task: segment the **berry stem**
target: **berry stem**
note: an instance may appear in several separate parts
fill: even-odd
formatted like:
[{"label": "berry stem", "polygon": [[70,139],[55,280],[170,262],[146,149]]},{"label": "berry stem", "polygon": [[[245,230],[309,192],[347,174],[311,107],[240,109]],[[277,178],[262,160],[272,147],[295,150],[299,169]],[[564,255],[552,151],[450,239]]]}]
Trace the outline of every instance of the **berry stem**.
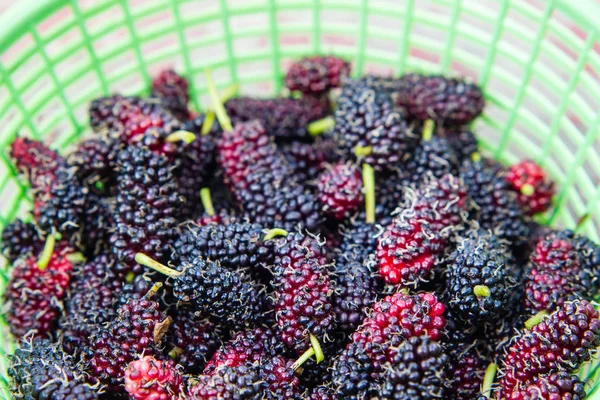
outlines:
[{"label": "berry stem", "polygon": [[530,196],[534,194],[535,190],[535,188],[530,184],[527,183],[522,186],[520,191],[523,195],[528,196]]},{"label": "berry stem", "polygon": [[179,130],[177,131],[172,133],[166,137],[165,141],[169,143],[174,143],[179,141],[183,141],[184,143],[189,144],[193,142],[195,140],[196,136],[191,132],[184,130]]},{"label": "berry stem", "polygon": [[215,117],[215,112],[211,110],[207,110],[201,129],[201,135],[203,136],[208,135],[214,123]]},{"label": "berry stem", "polygon": [[146,297],[151,298],[162,288],[163,284],[162,282],[157,282],[153,284],[153,285],[148,291],[146,294]]},{"label": "berry stem", "polygon": [[315,354],[315,349],[311,346],[309,349],[304,352],[292,366],[293,370],[296,370]]},{"label": "berry stem", "polygon": [[533,316],[526,320],[524,324],[527,329],[531,329],[542,321],[543,318],[549,314],[546,310],[542,310],[537,313]]},{"label": "berry stem", "polygon": [[205,75],[208,89],[211,100],[218,120],[221,126],[224,131],[232,131],[233,129],[231,122],[221,101],[217,92],[214,82],[213,78],[212,73],[209,69],[205,69]]},{"label": "berry stem", "polygon": [[316,363],[318,364],[324,360],[324,354],[320,345],[319,341],[313,334],[309,334],[309,338],[311,343],[312,348],[313,348],[315,353]]},{"label": "berry stem", "polygon": [[354,149],[354,154],[359,158],[367,156],[371,154],[372,150],[372,146],[356,146]]},{"label": "berry stem", "polygon": [[135,273],[130,271],[125,276],[125,281],[128,283],[132,283],[136,276],[136,274]]},{"label": "berry stem", "polygon": [[48,265],[53,254],[56,241],[55,236],[51,234],[47,236],[44,247],[38,259],[37,263],[39,270],[44,270]]},{"label": "berry stem", "polygon": [[175,359],[179,357],[183,352],[183,351],[184,350],[179,347],[175,346],[170,350],[168,354],[171,359]]},{"label": "berry stem", "polygon": [[489,287],[488,287],[484,285],[475,285],[473,289],[474,294],[478,297],[489,297],[491,294]]},{"label": "berry stem", "polygon": [[487,399],[491,399],[491,389],[497,372],[498,366],[494,363],[490,363],[486,369],[482,386],[481,392]]},{"label": "berry stem", "polygon": [[166,266],[153,259],[142,253],[137,252],[135,256],[135,261],[142,265],[150,268],[156,271],[172,278],[176,278],[182,275],[182,272],[177,271]]},{"label": "berry stem", "polygon": [[365,200],[366,222],[369,223],[374,223],[375,221],[375,179],[375,175],[373,167],[366,163],[362,163],[362,175],[363,183],[365,194]]},{"label": "berry stem", "polygon": [[313,334],[309,334],[309,338],[311,343],[311,347],[304,352],[292,366],[293,370],[296,370],[314,355],[316,359],[316,363],[318,364],[323,361],[325,357],[323,352],[319,341]]},{"label": "berry stem", "polygon": [[272,239],[277,236],[287,236],[288,234],[289,233],[285,230],[280,228],[275,228],[268,230],[264,238],[262,239],[265,241]]},{"label": "berry stem", "polygon": [[210,216],[211,216],[215,215],[215,211],[213,205],[211,195],[210,188],[206,187],[207,188],[202,188],[200,191],[200,196],[203,207],[206,213]]},{"label": "berry stem", "polygon": [[471,154],[471,160],[474,162],[480,162],[481,160],[481,154],[479,152],[475,152]]},{"label": "berry stem", "polygon": [[426,142],[430,141],[433,135],[435,124],[433,120],[429,119],[424,122],[422,137],[422,140]]},{"label": "berry stem", "polygon": [[[212,110],[207,110],[201,129],[201,135],[204,136],[209,134],[212,127],[214,123],[215,117],[215,112]],[[239,89],[239,84],[236,83],[231,85],[225,89],[225,91],[221,94],[220,98],[222,103],[224,103],[235,96]]]},{"label": "berry stem", "polygon": [[224,90],[221,94],[220,98],[222,103],[226,102],[237,95],[239,90],[239,84],[237,83],[233,83]]},{"label": "berry stem", "polygon": [[72,252],[74,253],[67,254],[65,257],[69,262],[73,264],[85,262],[86,260],[85,256],[80,252]]},{"label": "berry stem", "polygon": [[335,120],[332,116],[328,116],[319,120],[314,121],[308,124],[307,130],[309,134],[313,137],[315,137],[334,127],[335,125]]}]

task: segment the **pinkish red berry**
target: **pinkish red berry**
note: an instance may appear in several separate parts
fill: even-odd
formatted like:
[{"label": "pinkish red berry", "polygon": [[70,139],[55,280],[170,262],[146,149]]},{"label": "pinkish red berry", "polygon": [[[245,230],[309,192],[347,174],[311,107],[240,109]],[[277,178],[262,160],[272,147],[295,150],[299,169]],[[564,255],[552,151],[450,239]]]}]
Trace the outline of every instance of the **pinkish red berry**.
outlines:
[{"label": "pinkish red berry", "polygon": [[160,361],[151,356],[147,356],[129,363],[125,372],[125,389],[133,400],[174,400],[183,398],[182,376],[176,368],[171,360],[165,361]]},{"label": "pinkish red berry", "polygon": [[420,279],[425,278],[434,266],[436,256],[442,249],[440,241],[436,236],[429,222],[418,218],[414,209],[405,209],[392,221],[378,241],[377,252],[378,265],[380,274],[387,284],[416,285]]},{"label": "pinkish red berry", "polygon": [[350,64],[342,59],[332,56],[314,56],[304,58],[292,64],[289,68],[285,79],[285,83],[288,89],[292,91],[297,90],[306,94],[318,95],[322,94],[332,88],[339,87],[343,79],[349,75],[350,69]]},{"label": "pinkish red berry", "polygon": [[584,400],[586,396],[585,384],[581,382],[577,375],[572,375],[565,372],[557,372],[547,375],[541,375],[535,378],[532,383],[526,385],[514,391],[508,396],[508,400]]},{"label": "pinkish red berry", "polygon": [[43,336],[53,329],[60,315],[62,305],[62,301],[65,296],[71,277],[73,265],[66,257],[70,250],[63,247],[60,251],[55,249],[46,268],[42,269],[38,266],[37,255],[31,255],[26,258],[21,258],[16,261],[13,267],[13,272],[7,289],[4,295],[4,301],[7,308],[6,318],[12,333],[17,337],[21,337],[30,332],[34,332],[36,336]]},{"label": "pinkish red berry", "polygon": [[342,220],[350,217],[359,210],[364,201],[364,196],[362,192],[363,187],[360,170],[355,165],[342,163],[336,165],[331,169],[321,174],[318,181],[318,198],[322,206],[324,212],[336,220]]},{"label": "pinkish red berry", "polygon": [[545,171],[537,164],[530,160],[526,160],[510,167],[507,173],[506,178],[513,190],[518,193],[518,201],[524,211],[529,215],[531,215],[545,211],[550,207],[552,199],[555,193],[555,184],[547,175]]},{"label": "pinkish red berry", "polygon": [[545,374],[559,371],[572,372],[582,363],[590,359],[592,351],[600,345],[600,322],[598,312],[590,302],[583,300],[579,300],[565,304],[532,328],[524,331],[510,346],[504,359],[499,382],[501,392],[499,398],[503,398],[518,388],[528,384],[541,374]]}]

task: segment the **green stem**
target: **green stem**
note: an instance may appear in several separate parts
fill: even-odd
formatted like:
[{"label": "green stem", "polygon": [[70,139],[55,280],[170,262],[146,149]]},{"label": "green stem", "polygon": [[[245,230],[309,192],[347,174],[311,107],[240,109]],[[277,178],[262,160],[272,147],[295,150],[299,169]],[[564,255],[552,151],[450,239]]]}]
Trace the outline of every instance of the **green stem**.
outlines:
[{"label": "green stem", "polygon": [[315,353],[316,363],[318,364],[324,360],[324,354],[319,341],[313,334],[309,334],[309,338],[311,343],[312,348],[313,348]]},{"label": "green stem", "polygon": [[162,288],[163,284],[162,282],[157,282],[153,284],[153,285],[149,290],[146,295],[146,296],[150,298],[152,297]]},{"label": "green stem", "polygon": [[53,234],[49,234],[46,239],[44,247],[38,259],[37,263],[39,270],[44,270],[48,265],[51,259],[54,249],[56,240]]},{"label": "green stem", "polygon": [[80,252],[72,252],[74,253],[67,254],[65,257],[69,262],[73,264],[85,262],[86,260],[85,256]]},{"label": "green stem", "polygon": [[422,138],[423,141],[430,141],[433,135],[435,124],[433,120],[429,119],[425,121],[423,129]]},{"label": "green stem", "polygon": [[211,216],[215,215],[215,211],[213,205],[211,195],[210,188],[202,188],[200,191],[200,195],[202,204],[207,215]]},{"label": "green stem", "polygon": [[234,83],[226,88],[221,94],[220,97],[222,103],[226,103],[229,100],[237,95],[239,90],[239,85],[238,83]]},{"label": "green stem", "polygon": [[184,130],[179,130],[177,131],[172,133],[166,137],[165,141],[169,143],[173,143],[175,142],[182,141],[187,144],[191,143],[195,140],[196,136],[191,132]]},{"label": "green stem", "polygon": [[296,370],[309,359],[314,355],[315,355],[315,349],[311,346],[309,349],[304,352],[292,366],[293,370]]},{"label": "green stem", "polygon": [[521,188],[520,192],[524,195],[526,196],[530,196],[534,194],[535,190],[534,186],[530,184],[524,184]]},{"label": "green stem", "polygon": [[127,273],[125,277],[125,281],[128,283],[132,283],[136,276],[136,274],[135,273],[130,271],[130,272]]},{"label": "green stem", "polygon": [[176,278],[182,275],[182,272],[177,271],[166,266],[153,259],[142,253],[136,253],[135,257],[135,261],[140,264],[155,270],[158,272],[163,274],[172,278]]},{"label": "green stem", "polygon": [[542,321],[543,318],[548,315],[548,311],[543,310],[538,312],[538,313],[526,320],[524,324],[527,329],[531,329]]},{"label": "green stem", "polygon": [[175,346],[170,350],[168,354],[171,359],[176,359],[183,353],[183,349],[182,349],[179,347]]},{"label": "green stem", "polygon": [[216,115],[221,127],[225,131],[232,131],[233,129],[231,122],[221,101],[217,92],[212,75],[211,69],[205,69],[205,75],[208,89],[209,93]]},{"label": "green stem", "polygon": [[362,175],[363,183],[365,194],[365,200],[366,222],[369,223],[375,223],[375,208],[376,204],[375,191],[375,175],[373,167],[366,163],[362,163]]},{"label": "green stem", "polygon": [[471,160],[474,162],[480,162],[481,160],[481,154],[478,152],[473,152],[471,156]]},{"label": "green stem", "polygon": [[288,234],[289,233],[285,230],[280,228],[275,228],[268,230],[264,238],[262,239],[265,241],[272,239],[277,236],[287,236]]},{"label": "green stem", "polygon": [[354,149],[354,151],[355,155],[359,158],[367,156],[371,154],[372,150],[372,146],[356,146]]},{"label": "green stem", "polygon": [[473,289],[474,294],[478,297],[489,297],[491,294],[489,287],[484,285],[475,285]]},{"label": "green stem", "polygon": [[494,382],[498,367],[496,363],[490,363],[486,369],[482,386],[482,390],[481,392],[487,399],[491,399],[491,391],[493,383]]},{"label": "green stem", "polygon": [[[209,134],[212,127],[214,123],[215,117],[215,112],[212,110],[207,110],[201,129],[201,135],[204,136]],[[220,98],[221,103],[226,103],[230,99],[234,97],[238,92],[239,88],[239,84],[235,83],[226,88],[221,95]]]},{"label": "green stem", "polygon": [[213,110],[208,110],[205,115],[205,116],[202,127],[201,128],[201,136],[207,136],[210,131],[214,123],[215,118],[215,114]]},{"label": "green stem", "polygon": [[308,124],[307,130],[310,135],[314,137],[319,135],[335,126],[335,120],[331,115],[322,119],[314,121]]}]

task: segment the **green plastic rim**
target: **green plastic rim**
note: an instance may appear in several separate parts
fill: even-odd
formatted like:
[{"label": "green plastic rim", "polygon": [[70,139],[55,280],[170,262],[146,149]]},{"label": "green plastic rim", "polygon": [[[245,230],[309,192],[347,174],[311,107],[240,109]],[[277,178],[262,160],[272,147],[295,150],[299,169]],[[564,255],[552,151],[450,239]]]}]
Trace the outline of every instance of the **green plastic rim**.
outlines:
[{"label": "green plastic rim", "polygon": [[[283,73],[289,60],[311,54],[337,54],[352,62],[354,75],[370,72],[399,75],[408,71],[466,75],[483,86],[487,101],[485,114],[473,124],[485,152],[506,163],[529,157],[542,164],[556,180],[560,188],[551,210],[539,218],[541,222],[574,229],[600,243],[600,185],[600,146],[597,140],[600,126],[600,45],[596,29],[600,6],[595,0],[502,0],[482,2],[470,0],[395,1],[343,0],[276,0],[242,1],[213,0],[200,3],[190,0],[137,1],[129,0],[21,0],[0,18],[0,193],[0,229],[16,216],[25,216],[31,205],[26,186],[17,178],[5,150],[17,134],[45,140],[55,148],[64,149],[88,131],[87,106],[93,98],[114,92],[147,94],[151,76],[169,65],[190,79],[191,107],[198,111],[209,108],[204,69],[211,69],[219,92],[239,82],[241,93],[268,95],[281,93]],[[0,387],[7,389],[7,355],[15,349],[4,327],[0,349]],[[594,362],[581,369],[581,378],[594,383],[600,370]],[[0,275],[0,292],[4,291],[8,278],[8,267],[3,264]],[[590,398],[600,398],[599,385],[589,384]]]}]

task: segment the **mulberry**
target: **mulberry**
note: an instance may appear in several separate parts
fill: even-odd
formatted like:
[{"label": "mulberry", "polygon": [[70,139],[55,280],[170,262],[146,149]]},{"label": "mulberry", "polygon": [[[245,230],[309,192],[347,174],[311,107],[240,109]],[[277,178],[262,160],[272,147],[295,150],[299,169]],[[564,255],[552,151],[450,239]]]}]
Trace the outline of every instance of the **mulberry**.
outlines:
[{"label": "mulberry", "polygon": [[126,144],[131,144],[140,139],[149,128],[160,128],[164,137],[182,127],[182,123],[163,107],[159,99],[143,99],[139,97],[126,97],[116,94],[111,96],[95,99],[90,106],[90,124],[95,133],[102,133],[106,136],[116,139]]},{"label": "mulberry", "polygon": [[490,160],[472,161],[464,161],[460,171],[460,176],[468,187],[468,192],[478,208],[478,219],[482,228],[494,230],[500,237],[508,240],[515,245],[519,245],[525,241],[529,233],[528,221],[518,204],[515,193],[509,187],[505,179],[505,172],[502,167]]},{"label": "mulberry", "polygon": [[[18,259],[13,266],[12,275],[3,299],[7,305],[6,319],[13,334],[17,337],[23,337],[29,332],[34,332],[36,336],[42,337],[49,333],[55,325],[59,317],[62,305],[62,301],[66,294],[71,277],[73,265],[66,257],[71,250],[61,244],[55,248],[51,255],[44,261],[38,261],[34,255]],[[41,258],[45,258],[45,253]]]},{"label": "mulberry", "polygon": [[321,174],[317,185],[319,195],[318,197],[325,213],[337,220],[342,220],[348,218],[360,208],[364,201],[363,188],[360,170],[354,166],[347,164],[337,164],[328,171]]},{"label": "mulberry", "polygon": [[155,294],[154,287],[148,294],[140,298],[133,297],[117,309],[117,317],[107,326],[101,326],[93,332],[90,338],[91,345],[86,351],[90,369],[95,377],[114,388],[122,385],[125,375],[125,370],[129,363],[144,355],[160,355],[159,346],[172,319],[160,310],[158,303],[150,298]]},{"label": "mulberry", "polygon": [[392,166],[399,164],[400,160],[414,149],[418,142],[419,136],[403,119],[402,115],[393,108],[393,103],[390,96],[382,92],[378,92],[359,82],[352,81],[343,86],[342,93],[338,99],[335,114],[335,138],[341,151],[352,157],[357,146],[370,149],[370,153],[364,157],[364,161],[378,170],[388,169]]},{"label": "mulberry", "polygon": [[506,175],[506,179],[517,194],[517,199],[522,209],[529,215],[531,215],[545,211],[550,207],[552,199],[555,193],[555,184],[547,175],[538,164],[530,160],[525,160],[510,167]]},{"label": "mulberry", "polygon": [[8,370],[8,375],[11,379],[11,392],[16,400],[35,399],[69,399],[92,400],[98,399],[103,391],[103,386],[97,384],[86,374],[82,372],[83,365],[78,364],[75,358],[63,352],[59,343],[52,343],[46,339],[28,339],[21,341],[21,347],[10,358],[10,364]]},{"label": "mulberry", "polygon": [[491,232],[481,231],[470,231],[465,238],[461,239],[457,247],[448,259],[448,276],[447,289],[448,305],[463,322],[470,326],[475,326],[482,322],[502,319],[508,311],[508,300],[511,290],[517,284],[512,279],[506,264],[507,260],[502,251],[495,249]]},{"label": "mulberry", "polygon": [[407,109],[412,118],[423,121],[433,118],[439,125],[458,126],[465,125],[481,114],[484,107],[484,99],[481,89],[474,84],[462,79],[448,78],[441,76],[420,76],[410,75],[404,78],[413,84],[408,94]]},{"label": "mulberry", "polygon": [[398,347],[387,371],[383,375],[379,398],[392,400],[399,399],[432,399],[445,398],[445,380],[444,367],[449,360],[442,347],[439,343],[432,341],[426,336],[420,337],[416,336],[408,339]]},{"label": "mulberry", "polygon": [[73,153],[70,154],[67,159],[68,164],[74,168],[76,177],[82,182],[101,193],[98,194],[109,193],[113,190],[116,183],[116,175],[117,159],[120,148],[119,142],[115,139],[102,137],[85,140],[79,143]]},{"label": "mulberry", "polygon": [[307,127],[310,122],[321,119],[327,115],[329,111],[319,100],[307,98],[300,99],[284,98],[262,99],[245,97],[228,100],[225,104],[226,111],[235,126],[247,121],[258,120],[263,125],[268,135],[280,141],[301,140],[306,140],[310,138]]},{"label": "mulberry", "polygon": [[543,375],[534,378],[533,382],[529,383],[518,389],[515,389],[508,397],[509,400],[549,400],[554,399],[577,400],[584,400],[586,396],[585,384],[579,380],[578,376],[569,374],[565,372],[556,372],[551,374]]},{"label": "mulberry", "polygon": [[321,95],[331,89],[340,86],[343,81],[350,73],[350,64],[342,59],[332,56],[315,56],[311,57],[306,57],[292,64],[288,69],[285,79],[286,87],[291,91],[299,91],[305,94],[317,96]]},{"label": "mulberry", "polygon": [[118,183],[118,191],[114,213],[115,228],[110,240],[113,251],[125,269],[140,272],[134,260],[136,252],[142,252],[159,260],[164,260],[170,252],[169,247],[177,235],[175,213],[181,203],[177,196],[176,183],[171,171],[172,167],[167,158],[153,153],[148,149],[133,147],[129,147],[120,153],[118,161],[119,168]]},{"label": "mulberry", "polygon": [[499,383],[501,390],[500,396],[507,396],[514,391],[516,387],[524,385],[532,381],[537,375],[562,371],[571,372],[578,367],[581,363],[590,359],[591,353],[600,343],[600,320],[597,312],[589,302],[583,300],[566,303],[530,329],[526,329],[510,346],[503,361],[503,369]]},{"label": "mulberry", "polygon": [[173,69],[167,69],[160,72],[152,81],[151,94],[160,99],[163,105],[178,118],[183,121],[187,120],[191,116],[187,106],[189,99],[189,85],[186,79],[178,74]]},{"label": "mulberry", "polygon": [[170,355],[174,356],[178,364],[184,366],[186,373],[201,373],[206,364],[220,345],[220,339],[223,335],[222,329],[210,321],[201,317],[194,311],[187,308],[180,307],[169,330],[167,338],[168,342],[171,347]]},{"label": "mulberry", "polygon": [[36,226],[30,222],[25,222],[20,219],[17,219],[5,226],[2,232],[1,241],[2,254],[12,263],[18,258],[22,257],[26,257],[31,254],[36,255],[42,250],[44,243],[40,234]]},{"label": "mulberry", "polygon": [[436,257],[442,249],[440,239],[436,237],[429,222],[418,218],[415,210],[410,208],[402,211],[387,228],[378,240],[377,257],[379,264],[379,274],[384,278],[385,282],[391,284],[416,285],[420,279],[427,279],[435,263]]},{"label": "mulberry", "polygon": [[242,271],[231,271],[224,268],[217,263],[198,257],[179,266],[180,271],[169,268],[138,252],[135,259],[140,263],[175,279],[173,286],[173,293],[178,300],[190,304],[201,313],[212,316],[225,323],[238,327],[261,319],[265,306],[265,299],[260,285],[253,281]]},{"label": "mulberry", "polygon": [[360,398],[367,390],[371,390],[373,380],[381,382],[381,373],[386,363],[392,362],[399,342],[412,337],[425,335],[434,340],[440,339],[442,330],[446,324],[443,316],[445,308],[443,304],[438,302],[435,296],[429,293],[422,293],[413,296],[401,293],[396,293],[378,301],[374,306],[372,312],[363,322],[352,336],[352,341],[340,355],[333,367],[332,374],[333,386],[343,398]]},{"label": "mulberry", "polygon": [[64,315],[59,322],[63,332],[63,347],[71,353],[77,350],[89,345],[89,337],[102,324],[112,321],[117,315],[112,305],[122,285],[120,277],[116,272],[116,262],[111,253],[99,255],[92,260],[74,269],[68,293],[64,303]]},{"label": "mulberry", "polygon": [[312,335],[320,341],[327,337],[328,333],[333,331],[335,321],[331,301],[331,287],[327,267],[314,258],[308,258],[294,262],[289,262],[282,265],[276,265],[276,272],[274,280],[274,306],[276,314],[276,318],[282,341],[296,352],[301,353],[311,346],[308,335]]},{"label": "mulberry", "polygon": [[145,356],[137,360],[130,362],[124,372],[125,376],[124,385],[125,389],[131,398],[137,400],[169,398],[168,399],[183,399],[183,379],[181,375],[174,365],[173,361],[161,361],[151,356]]},{"label": "mulberry", "polygon": [[196,383],[190,390],[190,397],[195,400],[233,400],[240,399],[257,400],[263,398],[263,394],[266,388],[266,383],[261,380],[257,366],[253,365],[240,365],[235,367],[225,366],[219,368],[211,374],[204,374],[199,376]]}]

